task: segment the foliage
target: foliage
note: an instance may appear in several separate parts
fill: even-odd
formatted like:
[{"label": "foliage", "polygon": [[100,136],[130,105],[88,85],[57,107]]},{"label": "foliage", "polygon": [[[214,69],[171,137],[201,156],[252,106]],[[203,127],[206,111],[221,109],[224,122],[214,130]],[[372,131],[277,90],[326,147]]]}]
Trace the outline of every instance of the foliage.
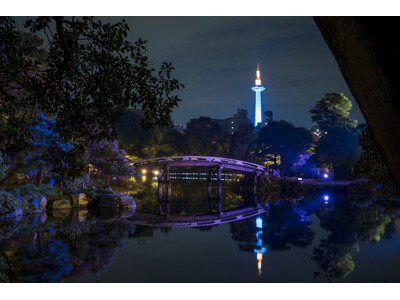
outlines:
[{"label": "foliage", "polygon": [[0,152],[0,181],[4,179],[6,177],[7,173],[8,167],[4,162],[4,157],[1,151]]},{"label": "foliage", "polygon": [[63,190],[59,188],[48,185],[42,185],[38,186],[31,184],[26,184],[13,189],[11,193],[16,196],[19,195],[19,196],[22,201],[22,202],[26,203],[30,200],[35,199],[39,199],[43,197],[50,199],[55,199],[60,198],[63,194]]},{"label": "foliage", "polygon": [[69,223],[58,231],[58,238],[68,245],[68,250],[70,257],[70,261],[74,268],[68,274],[67,278],[78,278],[82,279],[89,271],[98,275],[106,270],[111,264],[117,250],[124,246],[124,241],[135,231],[135,227],[122,220],[114,220],[110,221],[102,221],[78,223]]},{"label": "foliage", "polygon": [[338,127],[339,128],[331,128],[327,135],[323,136],[318,142],[315,150],[317,159],[321,168],[332,173],[336,179],[347,179],[352,177],[352,172],[355,165],[356,164],[360,154],[360,150],[358,147],[358,137],[356,134],[355,130],[350,130]]},{"label": "foliage", "polygon": [[251,150],[254,143],[257,138],[257,135],[254,126],[250,124],[239,126],[237,131],[232,134],[230,141],[230,157],[235,158],[241,160],[251,160],[250,155]]},{"label": "foliage", "polygon": [[146,158],[162,157],[167,156],[175,156],[184,155],[187,150],[188,152],[187,146],[185,143],[185,136],[179,132],[173,129],[172,124],[168,127],[157,127],[152,130],[151,134],[151,138],[148,142],[144,144],[144,148],[143,151]]},{"label": "foliage", "polygon": [[356,165],[354,173],[358,176],[366,179],[380,186],[379,191],[385,197],[389,199],[394,199],[400,197],[400,190],[395,181],[379,149],[378,148],[370,130],[366,124],[360,124],[359,129],[360,129],[359,144],[362,148],[362,153],[359,160]]},{"label": "foliage", "polygon": [[34,19],[28,19],[24,26],[34,33],[44,33],[48,39],[47,67],[44,73],[43,96],[42,107],[46,113],[54,116],[57,121],[56,131],[74,144],[86,141],[91,142],[114,137],[115,133],[112,124],[118,121],[128,107],[141,108],[144,113],[143,125],[148,128],[157,123],[167,126],[172,108],[176,106],[180,100],[173,92],[183,87],[176,78],[171,78],[171,73],[174,69],[170,63],[163,62],[157,73],[150,65],[148,57],[144,55],[146,51],[146,41],[139,39],[132,44],[127,38],[130,28],[124,20],[113,24],[108,23],[104,24],[93,17],[66,18],[62,17],[39,17]]},{"label": "foliage", "polygon": [[317,123],[322,135],[318,142],[315,150],[316,156],[312,159],[320,165],[320,168],[335,174],[336,179],[346,179],[350,178],[355,164],[358,159],[359,154],[356,125],[357,121],[349,119],[349,114],[352,107],[351,101],[341,93],[329,93],[322,99],[317,102],[314,109],[310,110],[312,117],[312,121]]},{"label": "foliage", "polygon": [[56,172],[63,172],[63,170],[68,169],[67,157],[69,151],[71,151],[74,147],[67,142],[61,142],[59,134],[55,132],[56,121],[52,119],[44,117],[43,113],[39,113],[39,117],[36,123],[31,127],[29,129],[30,134],[27,141],[29,148],[21,152],[23,158],[22,167],[28,170],[43,170]]},{"label": "foliage", "polygon": [[130,164],[128,158],[127,160],[125,151],[119,148],[118,141],[113,141],[104,140],[94,143],[89,143],[89,161],[92,166],[100,172],[109,175],[116,175],[127,176],[133,172],[133,168]]},{"label": "foliage", "polygon": [[187,123],[186,136],[186,140],[189,152],[189,154],[196,155],[214,156],[225,157],[229,154],[229,136],[217,122],[213,121],[208,117],[201,117],[197,119],[192,119]]},{"label": "foliage", "polygon": [[0,276],[4,278],[4,282],[63,282],[63,276],[68,274],[72,268],[67,246],[62,241],[49,238],[50,239],[40,239],[40,244],[36,243],[30,244],[26,243],[22,244],[19,242],[12,243],[5,249],[3,258],[4,266],[1,271]]},{"label": "foliage", "polygon": [[312,122],[316,122],[322,132],[328,131],[332,128],[342,127],[347,128],[355,128],[358,121],[352,120],[348,117],[353,104],[351,102],[343,93],[327,93],[324,98],[317,102],[314,109],[310,110],[312,117]]},{"label": "foliage", "polygon": [[[46,185],[37,186],[32,184],[28,184],[15,188],[8,193],[0,190],[0,215],[10,213],[17,210],[21,209],[21,212],[30,214],[33,210],[37,210],[37,206],[38,206],[42,197],[45,197],[47,200],[52,199],[59,199],[62,194],[63,196],[63,191],[58,188]],[[36,204],[31,205],[33,199],[37,199]]]},{"label": "foliage", "polygon": [[141,123],[143,116],[137,111],[132,110],[128,109],[121,119],[121,121],[115,124],[118,133],[119,143],[128,154],[134,155],[141,158],[145,157],[144,149],[144,145],[150,141],[151,137],[151,132],[142,128]]},{"label": "foliage", "polygon": [[125,150],[129,154],[136,156],[133,160],[141,158],[149,158],[167,156],[173,156],[184,155],[188,153],[188,151],[185,140],[185,135],[173,129],[172,123],[164,127],[156,126],[151,130],[144,130],[140,125],[143,116],[138,111],[128,110],[122,118],[121,122],[117,123],[116,126],[118,132],[120,144]]},{"label": "foliage", "polygon": [[[268,123],[268,125],[262,128],[259,133],[258,146],[258,155],[267,160],[272,160],[274,163],[273,168],[281,170],[283,173],[287,173],[298,159],[299,155],[307,153],[307,150],[311,144],[312,140],[311,134],[306,128],[299,128],[288,122],[282,120],[280,121],[273,121]],[[279,164],[278,157],[280,157],[280,162]]]},{"label": "foliage", "polygon": [[335,207],[323,213],[319,212],[319,217],[321,221],[321,227],[329,232],[328,237],[321,240],[319,245],[314,250],[314,256],[313,258],[324,271],[332,275],[336,278],[344,278],[354,270],[355,264],[352,257],[352,253],[359,251],[358,241],[379,242],[385,233],[388,226],[392,221],[390,215],[386,214],[378,204],[362,197],[362,201],[349,201],[349,198],[341,198],[335,199]]},{"label": "foliage", "polygon": [[38,105],[41,100],[41,95],[43,80],[42,73],[44,69],[43,60],[45,56],[44,50],[39,49],[43,41],[33,34],[27,34],[23,33],[18,30],[14,20],[10,17],[0,17],[0,138],[0,146],[3,150],[4,154],[8,154],[12,157],[26,147],[25,140],[28,134],[28,128],[37,116]]},{"label": "foliage", "polygon": [[93,186],[93,183],[90,177],[91,176],[82,175],[84,176],[76,177],[75,177],[70,180],[66,180],[63,182],[65,186],[65,188],[71,192],[75,192],[76,191],[85,189],[90,188]]},{"label": "foliage", "polygon": [[8,214],[9,213],[17,210],[26,208],[27,204],[19,199],[14,195],[10,193],[8,193],[4,191],[0,191],[0,216],[4,214]]}]

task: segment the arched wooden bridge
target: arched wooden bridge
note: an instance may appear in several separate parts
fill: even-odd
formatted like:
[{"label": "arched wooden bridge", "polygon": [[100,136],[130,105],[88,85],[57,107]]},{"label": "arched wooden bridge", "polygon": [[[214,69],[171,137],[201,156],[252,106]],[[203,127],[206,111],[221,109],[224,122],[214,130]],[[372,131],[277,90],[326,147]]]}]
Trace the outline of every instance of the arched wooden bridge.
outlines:
[{"label": "arched wooden bridge", "polygon": [[148,159],[145,160],[133,161],[133,165],[137,170],[145,168],[156,169],[154,168],[177,167],[190,167],[194,166],[203,167],[219,167],[222,169],[228,169],[251,173],[255,172],[259,175],[268,173],[267,167],[253,163],[234,159],[217,157],[205,156],[176,156],[174,157],[164,157]]},{"label": "arched wooden bridge", "polygon": [[[251,174],[253,178],[253,189],[256,201],[257,203],[257,192],[259,184],[258,178],[267,178],[268,172],[268,167],[249,162],[227,158],[204,156],[177,156],[173,157],[164,157],[135,161],[132,162],[136,172],[139,173],[145,172],[148,170],[155,170],[159,171],[158,180],[158,210],[159,214],[163,214],[167,217],[169,216],[171,193],[170,169],[178,167],[207,167],[209,171],[208,174],[208,199],[210,212],[216,211],[220,215],[222,212],[221,202],[222,196],[222,188],[221,173],[222,169],[226,169],[239,171]],[[218,193],[215,198],[212,194],[212,182],[216,182],[218,186]],[[163,186],[164,184],[166,193],[163,193]]]}]

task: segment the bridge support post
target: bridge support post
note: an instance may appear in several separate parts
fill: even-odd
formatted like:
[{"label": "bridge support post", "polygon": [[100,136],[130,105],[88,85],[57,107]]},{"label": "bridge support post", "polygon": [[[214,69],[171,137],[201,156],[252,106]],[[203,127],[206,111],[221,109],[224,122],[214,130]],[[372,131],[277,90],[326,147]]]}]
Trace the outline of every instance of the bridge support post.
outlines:
[{"label": "bridge support post", "polygon": [[[216,168],[209,168],[208,179],[208,197],[209,209],[209,213],[216,211],[219,215],[222,211],[222,179],[221,181],[222,173],[222,168],[223,167],[219,166]],[[212,194],[212,182],[214,178],[217,182],[217,186],[218,192],[217,197],[213,197]]]},{"label": "bridge support post", "polygon": [[[169,216],[170,210],[171,191],[170,172],[170,168],[171,167],[167,166],[160,170],[160,176],[158,182],[158,213],[160,214],[164,214],[166,218],[167,217]],[[163,187],[164,183],[166,186],[166,197],[164,197],[163,192]]]}]

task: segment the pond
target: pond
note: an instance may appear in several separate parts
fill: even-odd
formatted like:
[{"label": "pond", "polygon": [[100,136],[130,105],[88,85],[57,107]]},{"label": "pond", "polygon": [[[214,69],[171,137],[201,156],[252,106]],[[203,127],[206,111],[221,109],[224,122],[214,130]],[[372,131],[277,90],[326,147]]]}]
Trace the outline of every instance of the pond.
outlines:
[{"label": "pond", "polygon": [[[233,282],[400,282],[400,230],[399,209],[395,206],[385,212],[386,205],[385,201],[325,193],[308,198],[298,197],[268,198],[268,210],[261,214],[213,226],[188,227],[148,226],[138,225],[128,219],[110,218],[97,213],[75,211],[57,216],[32,216],[13,221],[0,221],[0,282]],[[190,216],[196,213],[207,213],[208,207],[206,183],[197,181],[174,181],[172,191],[171,214]],[[232,211],[254,204],[232,183],[223,183],[222,209]],[[149,183],[144,191],[136,196],[137,213],[153,213],[157,210],[156,185]]]}]

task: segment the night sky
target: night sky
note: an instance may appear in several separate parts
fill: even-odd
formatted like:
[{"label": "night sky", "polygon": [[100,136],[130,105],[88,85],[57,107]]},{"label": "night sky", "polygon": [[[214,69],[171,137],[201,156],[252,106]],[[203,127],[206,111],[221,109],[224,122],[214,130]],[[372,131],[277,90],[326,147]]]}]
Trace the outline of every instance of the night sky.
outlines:
[{"label": "night sky", "polygon": [[[240,107],[248,110],[250,119],[254,120],[254,93],[250,90],[254,83],[256,67],[259,61],[262,83],[267,89],[262,93],[264,110],[273,110],[275,120],[286,120],[297,126],[303,126],[309,128],[313,125],[309,111],[328,92],[342,92],[353,101],[353,107],[350,117],[364,123],[363,117],[330,51],[311,17],[124,17],[131,28],[131,32],[128,38],[133,42],[139,37],[148,41],[148,56],[157,68],[162,61],[172,62],[176,70],[172,75],[185,85],[185,89],[178,92],[182,101],[172,114],[173,122],[186,124],[190,119],[208,115],[213,118],[230,118]],[[123,17],[98,17],[105,22],[117,22]],[[26,18],[19,18],[20,22]]]}]

